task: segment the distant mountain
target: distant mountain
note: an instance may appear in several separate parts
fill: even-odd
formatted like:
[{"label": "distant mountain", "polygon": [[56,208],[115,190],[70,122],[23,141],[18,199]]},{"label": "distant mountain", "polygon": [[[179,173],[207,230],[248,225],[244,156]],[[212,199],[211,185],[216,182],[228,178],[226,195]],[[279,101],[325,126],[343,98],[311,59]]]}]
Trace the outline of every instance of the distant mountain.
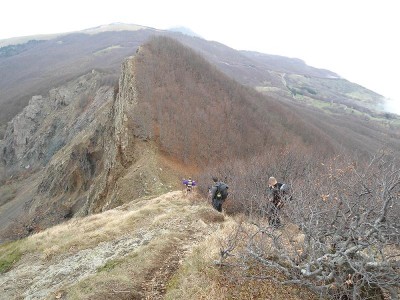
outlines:
[{"label": "distant mountain", "polygon": [[324,78],[329,78],[336,79],[341,77],[333,72],[328,70],[320,69],[309,66],[302,60],[297,58],[290,58],[282,56],[276,55],[265,54],[252,51],[241,51],[241,53],[250,58],[257,61],[261,64],[266,68],[273,71],[283,73],[293,73],[301,75]]},{"label": "distant mountain", "polygon": [[96,34],[104,32],[108,32],[113,31],[113,32],[124,31],[134,31],[146,29],[151,29],[148,27],[134,24],[130,24],[115,22],[117,23],[113,23],[105,25],[101,25],[96,27],[85,29],[78,32],[89,34]]},{"label": "distant mountain", "polygon": [[96,34],[104,32],[117,31],[115,32],[122,31],[135,31],[143,29],[150,29],[149,27],[133,24],[120,23],[116,22],[116,23],[107,24],[81,30],[82,31],[60,33],[52,34],[41,34],[30,36],[26,36],[11,38],[0,40],[0,47],[4,47],[10,45],[17,45],[26,43],[31,40],[50,40],[59,37],[75,33]]},{"label": "distant mountain", "polygon": [[0,112],[0,139],[4,133],[7,122],[25,107],[32,96],[46,94],[52,88],[95,69],[107,70],[118,74],[123,58],[134,55],[139,46],[154,36],[161,35],[173,37],[196,51],[229,76],[243,84],[251,86],[264,93],[272,94],[283,99],[292,99],[330,111],[335,110],[343,111],[343,107],[348,107],[357,112],[385,120],[385,116],[394,116],[383,113],[383,97],[347,81],[331,71],[314,68],[297,59],[246,51],[238,51],[217,42],[211,42],[179,32],[160,30],[132,24],[114,23],[71,33],[67,33],[56,35],[27,37],[0,41]]}]

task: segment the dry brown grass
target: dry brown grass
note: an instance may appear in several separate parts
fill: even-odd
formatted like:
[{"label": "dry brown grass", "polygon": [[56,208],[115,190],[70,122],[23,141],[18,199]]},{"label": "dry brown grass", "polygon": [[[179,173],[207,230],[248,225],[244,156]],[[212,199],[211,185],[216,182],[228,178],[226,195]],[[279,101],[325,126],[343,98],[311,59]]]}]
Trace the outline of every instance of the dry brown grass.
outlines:
[{"label": "dry brown grass", "polygon": [[[186,254],[197,240],[201,240],[210,233],[213,227],[217,228],[221,225],[211,223],[211,219],[221,220],[209,215],[219,214],[210,207],[204,207],[204,205],[194,205],[187,199],[182,197],[179,191],[152,200],[151,207],[159,211],[159,213],[150,215],[148,227],[138,224],[134,226],[143,228],[147,231],[156,231],[160,234],[154,239],[150,240],[148,244],[143,245],[122,259],[109,262],[94,275],[67,289],[64,293],[68,299],[112,299],[116,298],[129,299],[157,299],[164,293],[166,286],[165,284],[178,268]],[[131,203],[134,208],[138,203]],[[128,207],[121,207],[122,210]]]},{"label": "dry brown grass", "polygon": [[[143,299],[145,295],[161,294],[166,290],[164,285],[179,266],[186,254],[196,242],[201,240],[224,222],[225,217],[200,201],[193,202],[190,198],[183,197],[181,191],[175,191],[156,198],[144,198],[121,206],[112,210],[82,218],[75,218],[63,224],[58,225],[19,241],[18,246],[19,252],[25,254],[21,262],[26,264],[30,257],[41,260],[44,265],[55,266],[66,258],[74,255],[78,258],[83,255],[85,249],[96,249],[101,248],[101,243],[106,242],[117,243],[125,238],[142,240],[136,246],[132,246],[125,255],[104,261],[104,265],[98,268],[97,273],[91,275],[70,288],[59,288],[53,296],[61,295],[71,299],[108,299],[123,295],[133,298]],[[194,193],[191,197],[199,197]],[[12,267],[18,268],[18,264]]]},{"label": "dry brown grass", "polygon": [[[127,204],[112,210],[82,218],[76,218],[48,229],[42,232],[33,235],[26,239],[24,243],[24,250],[30,252],[41,252],[45,258],[50,258],[65,253],[78,251],[84,249],[91,248],[103,242],[112,240],[119,236],[130,233],[134,233],[139,228],[146,227],[150,230],[158,225],[160,219],[167,219],[176,218],[182,210],[182,206],[186,204],[178,196],[180,192],[172,192],[159,198],[151,199],[143,199],[133,204]],[[164,211],[169,211],[168,215]]]},{"label": "dry brown grass", "polygon": [[[145,198],[96,215],[71,220],[64,224],[59,225],[20,241],[18,246],[21,252],[43,260],[46,264],[56,264],[60,258],[77,253],[81,250],[97,247],[101,242],[116,241],[124,236],[134,237],[144,233],[152,233],[154,237],[134,248],[127,255],[109,260],[93,274],[71,286],[58,289],[49,298],[59,296],[65,299],[244,299],[313,299],[313,295],[307,291],[296,287],[278,286],[269,281],[261,281],[245,277],[257,273],[259,267],[255,264],[245,271],[239,265],[241,256],[246,245],[243,237],[229,258],[221,260],[220,251],[226,248],[237,229],[238,224],[242,223],[241,234],[247,235],[255,231],[255,226],[217,212],[207,203],[202,203],[199,196],[194,194],[187,198],[183,197],[181,191],[175,191],[156,198]],[[295,232],[295,227],[287,230]]]},{"label": "dry brown grass", "polygon": [[[185,261],[183,265],[168,283],[168,289],[165,299],[260,299],[317,299],[317,297],[307,290],[296,286],[282,286],[267,280],[250,279],[252,274],[261,274],[258,264],[251,265],[247,265],[246,269],[242,268],[240,258],[245,248],[245,238],[241,238],[235,249],[230,253],[234,255],[222,260],[221,261],[220,251],[228,246],[230,237],[234,236],[238,228],[238,221],[228,218],[217,230],[194,249]],[[242,223],[241,228],[242,235],[248,235],[254,233],[256,229],[253,225]],[[269,275],[283,279],[282,275],[270,271]],[[291,236],[296,229],[289,227],[287,234]],[[265,269],[262,273],[266,274]]]},{"label": "dry brown grass", "polygon": [[221,273],[214,265],[214,261],[219,258],[220,237],[231,231],[235,224],[232,219],[228,219],[225,223],[221,225],[219,229],[209,236],[193,250],[179,270],[168,283],[168,288],[165,299],[227,299],[225,291],[220,288],[219,281],[223,279]]}]

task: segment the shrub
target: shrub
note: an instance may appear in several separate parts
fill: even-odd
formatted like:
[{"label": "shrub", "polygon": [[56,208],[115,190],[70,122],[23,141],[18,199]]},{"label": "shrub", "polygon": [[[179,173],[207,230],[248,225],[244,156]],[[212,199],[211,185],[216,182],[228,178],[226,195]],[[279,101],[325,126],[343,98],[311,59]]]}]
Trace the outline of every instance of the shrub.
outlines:
[{"label": "shrub", "polygon": [[273,276],[267,276],[267,271],[254,274],[258,278],[272,280],[280,284],[305,286],[322,296],[337,299],[374,299],[382,297],[382,291],[389,293],[395,299],[400,283],[400,223],[398,217],[400,210],[400,165],[393,156],[382,153],[374,157],[367,163],[360,161],[355,162],[343,157],[336,157],[324,163],[310,173],[306,172],[293,186],[293,200],[287,203],[281,211],[286,224],[291,224],[301,230],[296,234],[286,229],[275,229],[270,226],[266,217],[261,212],[259,199],[254,197],[252,206],[248,207],[247,212],[258,231],[249,236],[246,248],[241,255],[244,266],[256,261],[265,270],[275,270],[284,276],[284,280],[278,280]]}]

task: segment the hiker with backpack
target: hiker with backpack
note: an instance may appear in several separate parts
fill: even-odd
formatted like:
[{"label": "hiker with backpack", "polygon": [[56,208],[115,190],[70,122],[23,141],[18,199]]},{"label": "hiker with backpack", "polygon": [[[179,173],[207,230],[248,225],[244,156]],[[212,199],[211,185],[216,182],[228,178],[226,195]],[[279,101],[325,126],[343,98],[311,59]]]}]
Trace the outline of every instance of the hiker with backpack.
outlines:
[{"label": "hiker with backpack", "polygon": [[268,220],[270,225],[274,227],[281,227],[281,221],[279,215],[280,209],[284,206],[284,202],[291,199],[291,196],[289,196],[289,188],[287,184],[278,182],[275,177],[270,177],[268,181],[268,186],[267,193],[269,197],[271,204],[268,215]]},{"label": "hiker with backpack", "polygon": [[228,186],[225,182],[217,180],[219,179],[215,177],[213,177],[214,184],[213,185],[210,190],[211,197],[212,201],[212,205],[217,211],[222,212],[222,205],[227,197],[228,195]]},{"label": "hiker with backpack", "polygon": [[183,179],[182,183],[186,186],[186,188],[185,195],[186,195],[191,192],[194,186],[196,186],[196,182],[189,177],[188,179]]}]

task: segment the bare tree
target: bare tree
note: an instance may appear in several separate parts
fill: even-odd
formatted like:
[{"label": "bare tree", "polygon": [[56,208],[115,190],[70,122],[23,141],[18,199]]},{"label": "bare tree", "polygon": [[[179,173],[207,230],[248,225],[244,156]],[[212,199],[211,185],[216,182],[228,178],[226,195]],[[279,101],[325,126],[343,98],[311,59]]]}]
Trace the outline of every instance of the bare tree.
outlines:
[{"label": "bare tree", "polygon": [[[302,178],[301,184],[293,187],[293,200],[287,203],[282,211],[285,227],[278,229],[270,228],[265,214],[259,213],[257,218],[252,217],[255,230],[248,236],[245,250],[241,254],[244,267],[256,261],[266,271],[252,276],[273,280],[282,284],[295,284],[308,287],[322,297],[330,297],[334,299],[383,299],[383,294],[387,294],[393,299],[397,299],[400,285],[400,223],[399,219],[400,205],[400,166],[392,156],[382,154],[372,159],[368,164],[344,162],[338,157],[321,167],[324,173],[315,172],[318,176],[311,175]],[[284,279],[272,276],[267,272],[272,269],[283,275]]]}]

